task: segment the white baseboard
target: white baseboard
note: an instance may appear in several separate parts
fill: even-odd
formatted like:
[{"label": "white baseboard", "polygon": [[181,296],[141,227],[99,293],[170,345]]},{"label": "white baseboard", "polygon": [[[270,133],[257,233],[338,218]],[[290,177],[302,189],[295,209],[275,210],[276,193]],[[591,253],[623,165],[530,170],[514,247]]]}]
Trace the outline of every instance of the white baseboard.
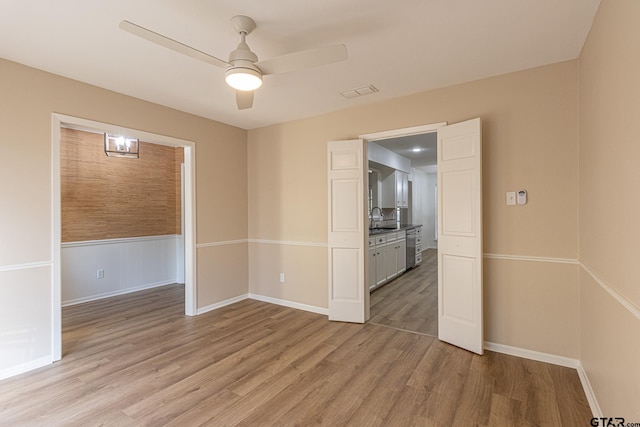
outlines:
[{"label": "white baseboard", "polygon": [[0,370],[0,381],[8,378],[14,376],[48,365],[53,363],[53,359],[51,355],[11,367],[6,369]]},{"label": "white baseboard", "polygon": [[547,353],[516,347],[495,343],[485,341],[484,348],[491,351],[523,358],[552,364],[577,369],[580,365],[579,360]]},{"label": "white baseboard", "polygon": [[603,416],[593,390],[580,360],[565,357],[511,346],[489,342],[484,342],[484,349],[496,352],[547,363],[576,369],[584,391],[593,415],[596,419]]},{"label": "white baseboard", "polygon": [[251,293],[247,296],[251,299],[283,306],[324,315],[328,315],[328,309],[323,308],[300,303],[292,302],[292,301],[275,298],[265,296]]},{"label": "white baseboard", "polygon": [[248,293],[222,301],[203,307],[197,309],[197,315],[198,315],[224,307],[246,299],[251,299],[259,301],[292,308],[324,315],[328,315],[328,310],[323,308],[276,298],[269,297],[252,293]]},{"label": "white baseboard", "polygon": [[594,391],[589,381],[587,374],[582,365],[580,362],[577,371],[587,399],[594,418],[603,418],[602,412],[597,401]]},{"label": "white baseboard", "polygon": [[102,299],[126,294],[143,290],[150,289],[176,283],[176,280],[169,280],[135,287],[91,296],[62,302],[62,307],[70,306],[83,303]]},{"label": "white baseboard", "polygon": [[239,296],[235,297],[222,301],[203,307],[197,309],[196,314],[197,315],[203,314],[235,303],[249,298],[248,294],[244,294]]}]

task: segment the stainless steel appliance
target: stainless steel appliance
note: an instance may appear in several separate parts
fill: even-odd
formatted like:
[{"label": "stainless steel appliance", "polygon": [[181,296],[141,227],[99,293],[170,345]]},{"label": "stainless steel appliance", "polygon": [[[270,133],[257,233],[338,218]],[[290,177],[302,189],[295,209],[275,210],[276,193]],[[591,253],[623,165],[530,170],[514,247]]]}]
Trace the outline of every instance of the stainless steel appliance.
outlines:
[{"label": "stainless steel appliance", "polygon": [[406,236],[407,252],[406,250],[407,260],[407,269],[414,267],[422,262],[422,229],[421,225],[416,227],[407,229]]},{"label": "stainless steel appliance", "polygon": [[407,269],[414,267],[416,263],[416,235],[415,228],[407,229],[406,236],[406,243],[407,247],[406,254],[407,257],[406,264]]},{"label": "stainless steel appliance", "polygon": [[422,226],[418,226],[414,228],[415,232],[415,265],[417,265],[421,264],[422,260],[422,252],[423,248],[422,243]]}]

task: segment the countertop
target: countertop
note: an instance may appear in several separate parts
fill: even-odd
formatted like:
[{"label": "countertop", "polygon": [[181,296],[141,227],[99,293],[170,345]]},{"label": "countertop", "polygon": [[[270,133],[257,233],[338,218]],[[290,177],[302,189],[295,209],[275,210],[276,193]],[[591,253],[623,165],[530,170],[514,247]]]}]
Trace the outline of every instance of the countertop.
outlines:
[{"label": "countertop", "polygon": [[422,224],[400,224],[400,225],[394,228],[389,227],[381,228],[377,228],[369,229],[369,235],[374,235],[390,233],[400,231],[406,230],[422,226]]}]

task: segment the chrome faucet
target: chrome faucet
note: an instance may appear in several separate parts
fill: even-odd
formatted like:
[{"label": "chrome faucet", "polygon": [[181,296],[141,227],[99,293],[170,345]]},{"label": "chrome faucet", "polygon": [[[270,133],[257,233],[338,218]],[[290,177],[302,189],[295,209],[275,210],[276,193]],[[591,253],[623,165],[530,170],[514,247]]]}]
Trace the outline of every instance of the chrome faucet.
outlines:
[{"label": "chrome faucet", "polygon": [[370,224],[369,228],[377,228],[377,227],[373,218],[374,218],[373,214],[376,209],[379,211],[380,217],[383,222],[384,220],[384,216],[381,208],[379,207],[374,207],[371,209],[370,216]]}]

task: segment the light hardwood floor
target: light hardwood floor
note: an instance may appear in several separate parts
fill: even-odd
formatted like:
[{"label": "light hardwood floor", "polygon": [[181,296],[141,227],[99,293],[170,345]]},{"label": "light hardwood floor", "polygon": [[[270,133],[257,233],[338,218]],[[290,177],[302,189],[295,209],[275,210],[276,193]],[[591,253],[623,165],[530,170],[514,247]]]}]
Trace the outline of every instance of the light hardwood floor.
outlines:
[{"label": "light hardwood floor", "polygon": [[324,316],[251,300],[247,300],[195,317],[183,316],[183,286],[174,285],[65,308],[63,315],[63,359],[58,363],[0,382],[0,426],[61,425],[162,426],[232,425],[255,426],[287,425],[374,426],[491,426],[514,425],[587,426],[591,415],[575,370],[490,352],[481,357],[438,341],[431,337],[369,324],[360,325],[331,322]]},{"label": "light hardwood floor", "polygon": [[438,327],[437,298],[437,249],[428,249],[422,252],[423,260],[421,264],[408,271],[396,279],[373,291],[370,297],[370,323],[433,336],[437,336]]}]

